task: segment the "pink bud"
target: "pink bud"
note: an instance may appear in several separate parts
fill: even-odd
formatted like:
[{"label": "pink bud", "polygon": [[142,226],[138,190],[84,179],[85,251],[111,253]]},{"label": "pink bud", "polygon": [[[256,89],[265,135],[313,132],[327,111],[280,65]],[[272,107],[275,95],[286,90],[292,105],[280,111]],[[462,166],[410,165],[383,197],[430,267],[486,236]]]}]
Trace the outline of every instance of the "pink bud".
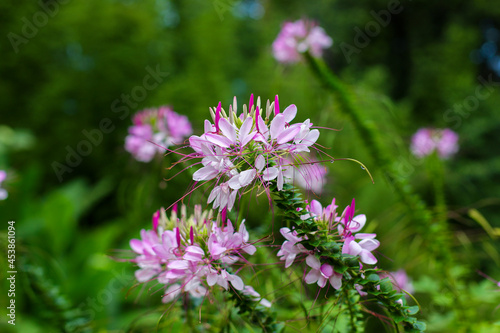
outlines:
[{"label": "pink bud", "polygon": [[[261,133],[260,132],[259,127],[259,121],[258,121],[260,114],[258,105],[256,109],[255,119],[255,123],[257,132]],[[253,100],[253,93],[252,96],[251,100]]]},{"label": "pink bud", "polygon": [[219,128],[219,124],[221,109],[221,102],[219,102],[216,110],[215,121],[216,132],[218,133],[220,132]]},{"label": "pink bud", "polygon": [[190,228],[190,237],[191,245],[195,244],[194,243],[194,231],[192,225]]},{"label": "pink bud", "polygon": [[180,248],[181,243],[181,239],[179,229],[178,227],[174,229],[176,229],[176,239],[178,247]]},{"label": "pink bud", "polygon": [[278,115],[280,112],[278,97],[278,95],[276,95],[275,98],[275,102],[274,107],[275,111],[275,115]]},{"label": "pink bud", "polygon": [[160,209],[153,214],[152,223],[154,232],[155,230],[156,232],[158,227],[160,215]]},{"label": "pink bud", "polygon": [[253,92],[250,97],[249,103],[249,107],[248,112],[251,112],[254,102],[254,97]]},{"label": "pink bud", "polygon": [[177,213],[178,211],[178,205],[179,204],[175,203],[172,208],[172,212]]}]

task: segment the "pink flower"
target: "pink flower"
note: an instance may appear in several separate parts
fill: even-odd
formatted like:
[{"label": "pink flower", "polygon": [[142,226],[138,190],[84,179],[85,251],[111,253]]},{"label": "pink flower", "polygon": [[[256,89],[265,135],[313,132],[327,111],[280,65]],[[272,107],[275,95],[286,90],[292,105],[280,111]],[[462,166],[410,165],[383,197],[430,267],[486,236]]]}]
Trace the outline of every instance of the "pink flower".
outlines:
[{"label": "pink flower", "polygon": [[293,63],[300,60],[300,54],[308,51],[315,57],[321,57],[322,55],[323,49],[329,48],[333,43],[332,39],[327,35],[323,29],[314,23],[303,20],[299,20],[294,22],[285,22],[278,36],[272,45],[274,57],[280,62],[285,63]]},{"label": "pink flower", "polygon": [[[355,236],[350,236],[345,239],[342,249],[342,254],[348,254],[356,256],[360,255],[360,259],[363,263],[373,265],[377,263],[377,258],[370,252],[379,247],[380,243],[378,240],[374,239],[373,240],[374,234],[359,234]],[[355,238],[362,239],[359,243],[355,241]]]},{"label": "pink flower", "polygon": [[297,244],[305,239],[305,238],[297,236],[297,232],[295,230],[291,231],[290,229],[285,227],[280,229],[281,234],[285,237],[286,241],[282,245],[280,250],[277,254],[278,257],[280,257],[280,260],[285,260],[285,268],[290,267],[293,263],[295,259],[298,254],[308,252],[306,248],[301,244]]},{"label": "pink flower", "polygon": [[254,105],[253,94],[249,103],[249,109],[244,104],[242,113],[238,116],[236,98],[229,108],[229,116],[223,111],[220,101],[215,110],[211,108],[213,124],[208,120],[205,121],[205,132],[200,136],[193,135],[189,139],[190,145],[195,152],[184,159],[201,158],[202,167],[193,174],[193,181],[205,181],[216,180],[217,183],[209,195],[208,202],[221,211],[226,208],[229,212],[233,207],[239,190],[257,183],[267,186],[270,181],[275,181],[278,189],[282,190],[285,183],[290,181],[293,177],[294,164],[290,164],[289,160],[304,160],[300,153],[307,152],[314,145],[319,136],[319,130],[311,129],[312,125],[308,119],[302,123],[291,123],[297,114],[297,108],[293,104],[287,107],[281,113],[277,95],[273,104],[268,101],[265,109],[260,109],[260,97]]},{"label": "pink flower", "polygon": [[413,135],[412,139],[411,150],[414,155],[421,158],[430,155],[436,150],[441,159],[447,159],[449,158],[458,152],[458,135],[450,129],[441,129],[421,128]]},{"label": "pink flower", "polygon": [[139,269],[135,272],[136,279],[140,282],[146,282],[153,280],[160,284],[165,285],[165,293],[162,298],[162,302],[170,302],[180,295],[186,293],[193,297],[202,297],[209,291],[210,287],[217,285],[227,290],[229,285],[238,290],[242,290],[245,286],[242,279],[236,274],[231,273],[230,269],[233,264],[242,259],[244,254],[253,255],[256,251],[256,247],[249,242],[249,236],[243,220],[237,232],[229,219],[224,227],[219,227],[216,222],[211,220],[211,214],[201,211],[201,207],[195,207],[195,214],[187,216],[185,206],[181,206],[180,216],[175,207],[169,219],[161,209],[153,215],[153,230],[141,230],[141,239],[132,239],[129,244],[137,256],[131,261],[137,264]]},{"label": "pink flower", "polygon": [[184,137],[188,136],[193,132],[191,126],[186,116],[180,115],[172,111],[170,107],[163,106],[156,109],[147,109],[135,114],[133,118],[134,125],[129,128],[129,134],[125,140],[125,149],[131,153],[138,161],[147,162],[151,161],[156,154],[162,153],[170,146],[182,143]]},{"label": "pink flower", "polygon": [[317,283],[320,288],[324,288],[328,280],[334,289],[340,289],[342,285],[342,274],[336,273],[331,265],[327,264],[323,264],[313,255],[309,255],[306,259],[306,264],[312,268],[310,272],[306,276],[304,281],[308,284]]},{"label": "pink flower", "polygon": [[5,189],[1,187],[3,180],[4,182],[7,177],[7,175],[6,171],[2,170],[0,170],[0,200],[4,200],[8,197],[8,193]]}]

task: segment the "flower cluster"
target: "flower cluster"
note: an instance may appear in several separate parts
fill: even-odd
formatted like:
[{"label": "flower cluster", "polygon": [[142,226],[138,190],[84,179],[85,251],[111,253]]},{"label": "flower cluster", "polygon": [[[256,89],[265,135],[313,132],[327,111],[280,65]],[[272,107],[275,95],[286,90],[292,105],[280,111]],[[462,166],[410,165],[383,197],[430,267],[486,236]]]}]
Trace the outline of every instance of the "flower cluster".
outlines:
[{"label": "flower cluster", "polygon": [[436,150],[440,158],[447,159],[454,155],[458,150],[458,135],[450,129],[441,129],[421,128],[413,135],[412,139],[411,150],[414,155],[420,158],[430,155]]},{"label": "flower cluster", "polygon": [[292,180],[294,172],[294,165],[290,160],[306,159],[300,154],[310,152],[309,148],[315,143],[319,136],[319,130],[311,129],[312,125],[309,119],[301,123],[290,124],[297,114],[297,109],[295,105],[288,106],[284,111],[280,113],[278,95],[273,103],[267,102],[265,109],[261,107],[259,97],[255,105],[252,93],[248,106],[243,105],[243,111],[238,115],[236,97],[229,109],[229,117],[222,108],[220,102],[215,110],[211,109],[214,125],[209,120],[205,120],[205,132],[200,136],[192,135],[189,140],[190,145],[195,152],[191,157],[200,158],[203,166],[193,174],[193,180],[202,181],[217,180],[216,185],[211,192],[208,199],[209,203],[213,202],[214,208],[231,210],[234,205],[238,190],[253,184],[255,180],[265,186],[269,181],[276,180],[278,189],[282,191],[284,182]]},{"label": "flower cluster", "polygon": [[3,182],[7,178],[7,174],[4,170],[0,170],[0,200],[5,200],[8,196],[8,191],[1,187],[1,186]]},{"label": "flower cluster", "polygon": [[[331,204],[324,208],[318,201],[312,200],[310,204],[306,206],[305,211],[301,218],[304,220],[309,219],[313,219],[316,223],[319,229],[328,232],[328,237],[342,244],[342,254],[355,256],[359,256],[360,263],[372,265],[378,261],[371,252],[376,249],[381,244],[375,238],[377,234],[359,233],[366,223],[366,216],[363,214],[354,216],[355,208],[355,200],[352,201],[351,205],[347,206],[341,216],[338,216],[334,198]],[[292,231],[286,227],[280,230],[286,240],[282,245],[278,255],[281,260],[285,260],[285,267],[291,266],[297,255],[303,253],[309,254],[306,258],[306,263],[311,269],[305,277],[305,282],[308,284],[317,283],[319,287],[324,288],[328,280],[334,289],[339,289],[342,285],[342,274],[336,272],[333,265],[329,264],[318,259],[322,254],[317,249],[313,250],[307,250],[301,242],[308,240],[307,235],[303,236],[298,236],[296,231]]]},{"label": "flower cluster", "polygon": [[328,48],[334,43],[321,27],[317,26],[315,23],[303,20],[299,20],[294,22],[285,22],[278,36],[272,45],[274,57],[280,62],[285,63],[293,63],[300,60],[300,54],[309,51],[313,57],[321,57],[322,55],[323,49]]},{"label": "flower cluster", "polygon": [[173,111],[170,107],[163,106],[156,109],[146,109],[135,114],[133,118],[133,126],[129,127],[129,134],[125,140],[125,149],[131,153],[138,161],[147,162],[151,161],[156,154],[164,152],[169,146],[179,144],[183,142],[184,138],[192,134],[192,128],[186,116],[180,115]]},{"label": "flower cluster", "polygon": [[243,221],[236,232],[231,222],[227,219],[227,224],[223,227],[219,226],[217,222],[213,221],[211,212],[203,212],[200,206],[196,206],[194,214],[187,218],[185,206],[182,206],[180,216],[178,216],[177,207],[173,209],[169,219],[163,209],[153,214],[153,230],[141,230],[141,239],[131,239],[130,244],[133,251],[137,254],[136,258],[131,260],[137,264],[139,268],[135,273],[136,279],[140,282],[146,282],[154,279],[160,284],[165,285],[165,292],[162,299],[165,303],[173,300],[182,293],[187,293],[193,297],[201,297],[207,294],[208,289],[216,284],[227,290],[230,283],[234,289],[239,290],[264,304],[270,304],[265,300],[261,299],[259,294],[252,288],[244,285],[243,280],[236,274],[231,272],[231,267],[243,258],[243,253],[253,255],[257,249],[249,241],[249,236]]}]

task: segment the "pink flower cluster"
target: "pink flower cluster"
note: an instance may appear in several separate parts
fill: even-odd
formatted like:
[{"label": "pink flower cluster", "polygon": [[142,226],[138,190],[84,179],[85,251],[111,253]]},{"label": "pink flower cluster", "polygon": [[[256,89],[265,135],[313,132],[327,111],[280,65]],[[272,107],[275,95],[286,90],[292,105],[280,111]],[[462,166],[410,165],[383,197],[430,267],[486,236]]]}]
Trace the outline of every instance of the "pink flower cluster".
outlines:
[{"label": "pink flower cluster", "polygon": [[313,57],[321,57],[324,49],[330,47],[333,43],[332,39],[327,35],[323,29],[315,24],[315,23],[304,20],[300,20],[293,22],[286,22],[284,23],[280,32],[272,45],[274,57],[280,62],[285,63],[292,63],[300,61],[300,54],[309,51]]},{"label": "pink flower cluster", "polygon": [[319,131],[311,128],[312,124],[309,119],[301,123],[290,124],[297,114],[297,109],[295,105],[289,106],[281,113],[277,95],[273,104],[268,101],[265,109],[261,108],[259,97],[255,105],[252,93],[248,107],[243,104],[243,111],[238,116],[236,97],[229,109],[229,117],[222,108],[220,101],[215,111],[211,109],[214,125],[209,120],[205,120],[205,132],[200,136],[192,135],[188,141],[195,152],[190,157],[201,158],[202,167],[193,174],[193,181],[205,181],[216,180],[216,184],[209,196],[208,201],[215,208],[231,210],[235,202],[239,190],[252,184],[256,181],[261,183],[265,186],[269,181],[276,180],[278,190],[282,190],[285,182],[293,179],[293,166],[285,157],[293,160],[302,153],[307,153],[319,136]]},{"label": "pink flower cluster", "polygon": [[4,170],[0,170],[0,200],[4,200],[7,199],[8,195],[8,191],[1,187],[1,186],[3,182],[7,178],[7,174]]},{"label": "pink flower cluster", "polygon": [[244,285],[243,280],[235,273],[231,272],[230,267],[242,259],[244,253],[252,255],[256,250],[255,246],[249,243],[249,236],[243,221],[237,232],[229,219],[225,227],[221,227],[211,219],[211,215],[201,211],[201,206],[195,206],[195,214],[187,218],[183,207],[180,219],[177,215],[177,209],[173,210],[170,218],[166,217],[164,211],[158,211],[153,216],[153,230],[141,230],[141,239],[131,239],[130,246],[137,255],[132,261],[136,263],[139,268],[135,273],[136,278],[140,283],[155,280],[160,284],[165,285],[165,292],[162,299],[164,303],[172,301],[182,293],[187,293],[193,297],[201,297],[207,294],[208,288],[218,285],[227,290],[230,286],[258,300],[263,304],[267,304],[253,288]]},{"label": "pink flower cluster", "polygon": [[182,143],[184,138],[192,134],[192,129],[187,117],[176,113],[169,107],[163,106],[156,109],[146,109],[135,114],[133,118],[133,126],[129,127],[129,134],[125,140],[125,149],[133,155],[138,161],[147,162],[151,161],[156,154],[165,152],[165,149],[172,145],[176,145]]},{"label": "pink flower cluster", "polygon": [[[378,261],[371,252],[380,246],[380,242],[374,238],[377,234],[359,233],[366,223],[366,216],[363,214],[354,216],[355,208],[355,200],[352,201],[351,205],[347,206],[340,217],[336,212],[335,197],[331,204],[324,208],[318,201],[312,200],[310,204],[306,206],[305,213],[301,219],[313,218],[317,223],[319,228],[327,229],[332,238],[342,242],[342,253],[349,255],[358,256],[361,263],[372,265]],[[327,263],[323,263],[318,259],[317,255],[321,256],[320,252],[307,250],[301,243],[306,237],[298,236],[296,232],[283,227],[280,231],[286,239],[278,253],[280,260],[285,260],[285,267],[290,267],[298,254],[305,253],[309,255],[306,258],[306,263],[311,269],[305,277],[305,282],[308,284],[317,283],[320,288],[324,287],[328,281],[335,289],[339,289],[342,285],[342,275],[334,271],[334,267]]]},{"label": "pink flower cluster", "polygon": [[447,159],[457,153],[459,148],[458,143],[459,136],[453,131],[449,129],[443,129],[421,128],[412,136],[411,150],[414,155],[420,158],[430,155],[436,150],[440,158]]}]

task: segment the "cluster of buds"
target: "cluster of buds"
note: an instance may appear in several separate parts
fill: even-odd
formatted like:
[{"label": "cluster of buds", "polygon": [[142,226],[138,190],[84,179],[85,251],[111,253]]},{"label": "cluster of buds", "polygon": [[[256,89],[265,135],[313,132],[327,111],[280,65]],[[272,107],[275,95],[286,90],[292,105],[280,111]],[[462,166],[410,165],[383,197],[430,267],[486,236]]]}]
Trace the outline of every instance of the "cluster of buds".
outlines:
[{"label": "cluster of buds", "polygon": [[231,271],[232,267],[240,261],[244,261],[243,253],[251,255],[255,253],[256,249],[254,245],[249,242],[249,236],[243,221],[240,225],[237,232],[229,219],[225,226],[220,226],[220,221],[214,221],[211,211],[202,211],[201,206],[197,205],[194,210],[194,214],[187,216],[185,206],[182,206],[180,214],[175,206],[169,218],[163,209],[156,212],[153,216],[153,230],[141,230],[141,239],[131,239],[130,244],[131,248],[138,255],[132,260],[139,268],[134,275],[139,282],[146,282],[154,280],[165,286],[165,292],[162,299],[164,303],[170,302],[182,293],[186,293],[195,298],[205,296],[208,292],[209,288],[218,285],[227,290],[230,286],[266,306],[271,304],[261,297],[253,288],[245,285],[239,276]]},{"label": "cluster of buds", "polygon": [[297,107],[292,104],[281,112],[277,95],[272,103],[268,100],[265,108],[261,107],[260,96],[254,105],[254,98],[252,93],[248,106],[243,104],[242,111],[238,116],[238,106],[235,98],[227,113],[222,109],[220,101],[216,108],[210,108],[214,124],[205,119],[204,133],[200,136],[193,135],[189,138],[190,146],[196,152],[189,157],[201,158],[202,168],[193,173],[193,181],[207,181],[216,180],[216,185],[209,195],[208,202],[221,211],[225,208],[230,211],[234,205],[239,190],[257,182],[265,186],[269,181],[276,180],[278,189],[282,191],[284,182],[293,180],[295,165],[288,160],[303,160],[307,158],[302,154],[310,152],[310,147],[315,144],[319,136],[319,130],[311,129],[312,125],[309,119],[301,123],[291,123],[297,113]]},{"label": "cluster of buds", "polygon": [[[306,206],[305,211],[301,218],[304,220],[310,219],[314,220],[318,228],[317,234],[326,235],[325,242],[331,241],[338,242],[341,246],[341,254],[359,257],[360,265],[364,264],[373,265],[377,262],[376,258],[371,252],[379,247],[380,243],[375,238],[377,234],[365,233],[359,233],[366,223],[366,216],[362,214],[354,216],[355,208],[355,200],[348,206],[344,210],[342,214],[338,216],[334,197],[331,204],[324,208],[318,201],[312,200],[310,204]],[[306,263],[311,269],[305,277],[305,282],[308,284],[317,283],[320,288],[326,287],[328,280],[334,289],[340,289],[342,285],[342,274],[336,272],[333,265],[327,262],[322,262],[322,254],[318,249],[308,250],[302,243],[306,240],[312,239],[315,236],[311,234],[309,239],[307,235],[299,236],[297,231],[286,228],[281,228],[281,233],[286,239],[278,253],[280,260],[285,260],[285,267],[290,267],[298,255],[303,253],[307,255],[306,259]]]},{"label": "cluster of buds", "polygon": [[167,148],[173,145],[177,145],[183,142],[184,138],[192,134],[192,129],[187,117],[176,113],[169,106],[163,106],[156,109],[146,109],[135,114],[133,118],[133,125],[128,130],[129,134],[125,140],[125,149],[133,155],[138,161],[147,162],[151,161],[156,154],[164,153]]}]

